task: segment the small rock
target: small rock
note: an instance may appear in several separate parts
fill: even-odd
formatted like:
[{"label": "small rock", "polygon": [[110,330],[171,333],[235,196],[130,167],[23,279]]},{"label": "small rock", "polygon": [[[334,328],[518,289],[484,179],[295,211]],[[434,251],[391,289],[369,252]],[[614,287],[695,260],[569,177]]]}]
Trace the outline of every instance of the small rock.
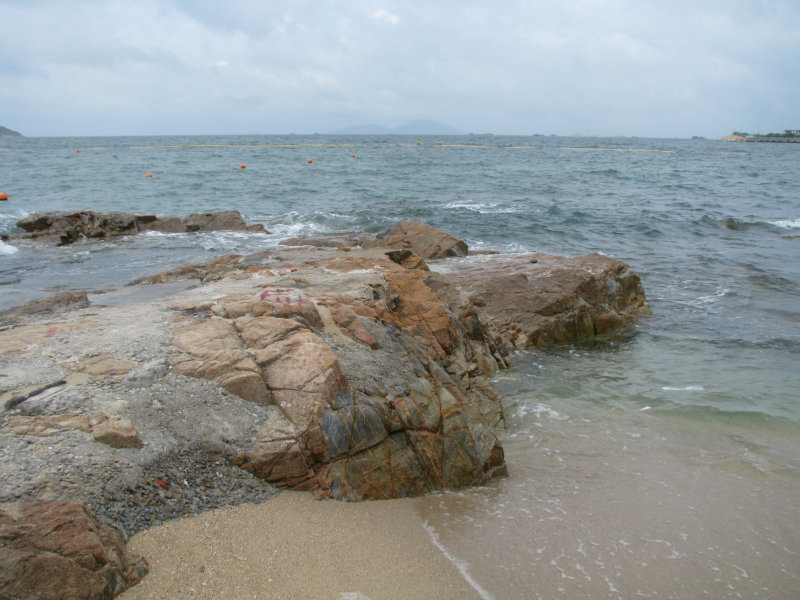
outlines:
[{"label": "small rock", "polygon": [[115,448],[142,448],[143,444],[138,432],[131,422],[118,416],[113,416],[99,423],[92,428],[92,436],[97,441]]}]

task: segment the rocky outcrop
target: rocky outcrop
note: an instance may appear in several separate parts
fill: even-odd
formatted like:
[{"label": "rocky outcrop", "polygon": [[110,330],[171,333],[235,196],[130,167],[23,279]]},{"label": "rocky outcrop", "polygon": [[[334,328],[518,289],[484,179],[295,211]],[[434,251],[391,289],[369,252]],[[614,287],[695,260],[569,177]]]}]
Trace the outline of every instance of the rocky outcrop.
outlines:
[{"label": "rocky outcrop", "polygon": [[139,448],[143,446],[139,433],[129,420],[116,415],[109,417],[100,411],[87,414],[77,415],[66,414],[48,415],[17,415],[10,417],[4,429],[8,432],[18,435],[41,437],[48,437],[63,429],[74,429],[91,434],[94,440],[115,448]]},{"label": "rocky outcrop", "polygon": [[[233,457],[233,463],[283,487],[312,490],[340,499],[357,500],[399,497],[476,484],[505,471],[503,452],[493,428],[502,422],[502,406],[486,378],[503,358],[474,322],[468,330],[442,297],[424,282],[428,269],[407,269],[380,251],[354,251],[340,257],[332,253],[310,264],[284,265],[294,277],[247,294],[224,296],[212,302],[180,305],[179,309],[194,318],[175,325],[175,345],[183,352],[172,360],[173,367],[183,375],[212,378],[229,390],[257,403],[279,405],[284,418],[264,424],[254,445]],[[242,272],[276,279],[277,273],[242,265]]]},{"label": "rocky outcrop", "polygon": [[503,471],[502,451],[492,429],[503,422],[502,409],[487,377],[506,364],[506,351],[576,341],[608,331],[649,310],[639,278],[625,263],[597,255],[569,259],[544,255],[487,255],[450,263],[444,274],[431,272],[423,260],[407,248],[387,251],[350,250],[347,254],[314,252],[318,259],[283,264],[290,278],[233,257],[214,266],[215,278],[266,276],[280,282],[246,295],[233,295],[179,308],[195,318],[175,326],[175,344],[184,353],[172,359],[174,368],[184,375],[213,378],[230,391],[257,403],[278,405],[286,419],[265,425],[253,446],[232,458],[236,464],[282,487],[316,490],[323,495],[354,500],[395,497],[475,484]]},{"label": "rocky outcrop", "polygon": [[0,327],[12,324],[28,319],[51,316],[79,308],[85,308],[89,306],[89,301],[86,292],[67,292],[51,296],[38,300],[33,301],[27,304],[0,311]]},{"label": "rocky outcrop", "polygon": [[650,312],[640,278],[625,262],[595,254],[574,258],[567,258],[541,254],[488,255],[449,269],[447,279],[467,297],[492,337],[509,349],[526,349],[553,344],[574,342],[607,332],[629,321],[633,317]]},{"label": "rocky outcrop", "polygon": [[98,521],[81,503],[57,500],[1,506],[0,511],[0,597],[39,600],[110,600],[142,579],[148,569],[145,559],[127,554],[123,539],[112,529]]},{"label": "rocky outcrop", "polygon": [[468,248],[465,242],[451,235],[436,229],[424,223],[418,222],[402,222],[377,238],[373,241],[363,241],[361,245],[391,248],[401,250],[409,250],[424,259],[436,259],[454,256],[467,256]]},{"label": "rocky outcrop", "polygon": [[238,211],[221,211],[223,212],[199,213],[191,214],[184,217],[143,215],[137,215],[136,219],[140,230],[168,233],[182,233],[220,231],[241,231],[266,233],[265,228],[261,224],[247,225]]},{"label": "rocky outcrop", "polygon": [[[136,299],[136,286],[110,292],[125,300],[89,306],[86,295],[53,299],[6,315],[0,352],[0,398],[7,410],[0,412],[0,501],[27,500],[37,497],[79,498],[94,512],[130,533],[170,518],[226,504],[268,498],[274,485],[344,500],[395,498],[478,484],[507,472],[497,430],[504,425],[503,408],[488,378],[506,365],[510,350],[575,341],[610,330],[649,310],[639,278],[624,262],[597,255],[569,259],[540,254],[461,256],[428,264],[418,251],[433,259],[447,253],[466,254],[466,244],[418,224],[404,224],[383,237],[392,247],[315,247],[224,257],[147,279],[165,291]],[[124,559],[118,539],[107,549],[64,553],[73,543],[59,542],[52,548],[39,540],[38,525],[27,525],[8,509],[0,514],[1,585],[9,598],[32,569],[45,569],[70,598],[75,580],[109,598],[138,575],[137,560]],[[106,536],[83,508],[44,505],[30,511],[80,524],[80,542]],[[51,531],[72,531],[67,523]]]},{"label": "rocky outcrop", "polygon": [[166,233],[204,232],[224,230],[258,232],[267,232],[262,225],[246,225],[238,211],[229,211],[193,214],[183,217],[140,215],[118,212],[100,213],[93,211],[78,211],[74,212],[60,212],[34,213],[16,223],[26,233],[4,236],[4,239],[36,239],[46,241],[54,241],[61,245],[68,245],[80,239],[100,239],[134,234],[144,231],[156,231]]},{"label": "rocky outcrop", "polygon": [[[312,490],[319,495],[351,500],[400,497],[477,484],[505,472],[502,448],[495,431],[504,424],[502,406],[489,381],[511,350],[574,341],[607,331],[648,310],[640,280],[623,262],[596,255],[569,259],[538,254],[455,257],[429,265],[413,248],[435,258],[445,246],[466,253],[466,245],[414,224],[402,224],[388,239],[398,247],[330,249],[328,245],[220,258],[207,264],[181,268],[147,279],[147,284],[164,286],[163,297],[147,293],[148,300],[75,308],[70,313],[36,312],[6,326],[0,362],[6,377],[0,385],[6,407],[21,414],[0,413],[0,440],[21,464],[38,465],[35,477],[22,478],[10,465],[3,473],[20,489],[3,490],[2,498],[88,489],[93,508],[110,498],[122,507],[130,489],[147,493],[155,514],[172,514],[162,492],[193,501],[190,474],[157,475],[169,488],[140,479],[176,456],[207,456],[203,465],[223,457],[254,476],[285,488]],[[124,473],[95,492],[85,481],[124,464]],[[414,231],[435,242],[418,242]],[[63,469],[65,455],[75,472]],[[137,294],[128,287],[113,294]]]}]

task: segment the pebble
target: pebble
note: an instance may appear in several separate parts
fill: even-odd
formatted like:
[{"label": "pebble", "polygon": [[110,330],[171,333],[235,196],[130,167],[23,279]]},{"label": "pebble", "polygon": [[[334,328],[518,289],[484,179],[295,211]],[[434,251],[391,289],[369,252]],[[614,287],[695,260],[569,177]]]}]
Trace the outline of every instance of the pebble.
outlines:
[{"label": "pebble", "polygon": [[[279,492],[272,484],[256,478],[219,457],[200,454],[190,448],[167,457],[160,463],[146,467],[133,487],[120,486],[113,493],[83,500],[98,517],[128,536],[172,519],[197,515],[203,511],[246,503],[259,503],[274,497]],[[162,482],[168,486],[166,490],[157,481]]]}]

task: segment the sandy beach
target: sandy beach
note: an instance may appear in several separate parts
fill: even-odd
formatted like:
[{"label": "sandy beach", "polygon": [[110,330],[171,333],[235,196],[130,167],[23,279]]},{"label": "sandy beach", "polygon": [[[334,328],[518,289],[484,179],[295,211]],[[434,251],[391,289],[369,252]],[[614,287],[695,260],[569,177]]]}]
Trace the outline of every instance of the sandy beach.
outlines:
[{"label": "sandy beach", "polygon": [[133,536],[129,543],[130,551],[146,555],[151,571],[144,580],[120,596],[122,600],[189,598],[222,600],[269,599],[388,599],[401,597],[421,599],[477,599],[481,597],[433,543],[411,500],[352,503],[316,500],[308,493],[283,492],[275,499],[256,505],[247,505],[207,512],[196,517],[169,522]]}]

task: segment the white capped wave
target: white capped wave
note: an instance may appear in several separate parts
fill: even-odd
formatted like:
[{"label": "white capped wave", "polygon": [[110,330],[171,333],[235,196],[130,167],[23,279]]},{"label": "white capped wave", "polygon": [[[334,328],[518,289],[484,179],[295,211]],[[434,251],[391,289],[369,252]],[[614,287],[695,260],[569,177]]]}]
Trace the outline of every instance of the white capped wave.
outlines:
[{"label": "white capped wave", "polygon": [[712,303],[717,301],[721,298],[725,296],[730,292],[730,288],[719,288],[714,294],[702,296],[699,297],[694,301],[695,303],[704,304]]},{"label": "white capped wave", "polygon": [[358,223],[362,216],[332,212],[316,211],[307,214],[293,211],[278,215],[257,215],[251,218],[251,222],[263,224],[272,236],[284,238],[303,236],[326,235],[353,230],[364,231],[364,225]]},{"label": "white capped wave", "polygon": [[789,229],[795,229],[800,228],[800,219],[796,219],[792,220],[788,219],[784,219],[782,220],[768,221],[768,223],[782,228]]},{"label": "white capped wave", "polygon": [[284,238],[312,235],[326,234],[332,232],[331,228],[318,223],[299,222],[293,223],[279,223],[271,224],[268,229],[272,235],[278,236]]},{"label": "white capped wave", "polygon": [[497,250],[504,254],[522,254],[531,252],[530,248],[522,243],[514,242],[499,243],[495,242],[488,242],[483,240],[472,238],[463,238],[470,250]]},{"label": "white capped wave", "polygon": [[16,247],[6,243],[0,240],[0,255],[10,255],[14,254],[20,250]]},{"label": "white capped wave", "polygon": [[22,209],[17,209],[10,212],[0,212],[0,232],[9,233],[16,228],[16,223],[30,214]]},{"label": "white capped wave", "polygon": [[203,240],[213,239],[226,240],[236,240],[256,238],[264,238],[265,234],[261,232],[238,231],[220,230],[221,231],[203,232],[165,232],[149,231],[143,232],[136,237],[150,238],[161,238],[193,240],[198,240],[198,244],[204,244]]},{"label": "white capped wave", "polygon": [[444,208],[449,209],[467,209],[482,214],[510,214],[520,212],[519,208],[511,206],[504,206],[499,203],[488,203],[457,201],[453,201],[444,205]]},{"label": "white capped wave", "polygon": [[690,386],[680,387],[665,386],[660,389],[666,391],[705,391],[705,387],[698,385],[688,385]]}]

